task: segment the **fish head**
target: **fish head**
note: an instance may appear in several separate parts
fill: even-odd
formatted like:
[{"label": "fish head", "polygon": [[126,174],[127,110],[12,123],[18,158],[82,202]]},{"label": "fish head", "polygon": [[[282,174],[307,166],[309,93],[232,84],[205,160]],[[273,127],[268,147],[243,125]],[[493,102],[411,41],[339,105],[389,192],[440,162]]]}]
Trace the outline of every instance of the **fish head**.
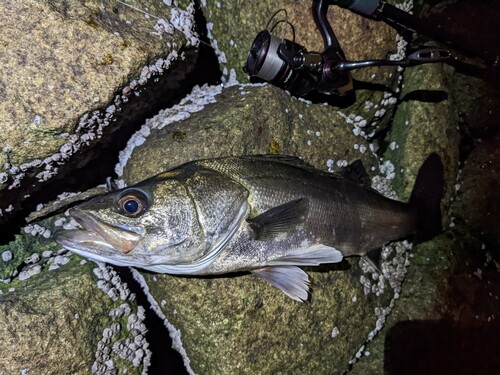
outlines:
[{"label": "fish head", "polygon": [[96,197],[69,210],[69,214],[82,226],[84,230],[70,230],[57,232],[55,240],[65,248],[82,256],[120,266],[130,266],[147,268],[155,264],[181,264],[190,262],[204,255],[204,235],[197,216],[195,204],[179,181],[172,178],[153,178],[135,186]]}]

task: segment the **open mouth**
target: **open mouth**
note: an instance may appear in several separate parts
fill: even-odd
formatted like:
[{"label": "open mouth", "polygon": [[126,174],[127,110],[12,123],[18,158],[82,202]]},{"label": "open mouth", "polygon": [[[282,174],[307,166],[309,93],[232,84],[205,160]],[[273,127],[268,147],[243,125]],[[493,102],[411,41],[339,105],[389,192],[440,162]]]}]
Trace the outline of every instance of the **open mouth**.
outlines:
[{"label": "open mouth", "polygon": [[126,226],[109,224],[98,219],[84,210],[75,207],[69,211],[70,215],[81,225],[85,228],[85,231],[74,231],[79,233],[68,233],[68,236],[61,235],[60,238],[66,238],[65,242],[68,241],[73,242],[72,245],[80,244],[81,245],[86,245],[91,248],[98,246],[109,251],[110,247],[117,251],[127,254],[135,248],[144,236],[137,229]]}]

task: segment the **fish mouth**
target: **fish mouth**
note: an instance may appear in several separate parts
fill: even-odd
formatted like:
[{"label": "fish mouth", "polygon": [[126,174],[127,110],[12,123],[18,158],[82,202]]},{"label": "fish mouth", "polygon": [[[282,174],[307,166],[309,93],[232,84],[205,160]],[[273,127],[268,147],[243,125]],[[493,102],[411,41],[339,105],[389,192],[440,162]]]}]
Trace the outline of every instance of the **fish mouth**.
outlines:
[{"label": "fish mouth", "polygon": [[70,209],[69,214],[86,230],[75,230],[60,232],[56,237],[56,242],[72,251],[80,253],[94,251],[116,254],[116,251],[126,254],[135,249],[145,234],[140,229],[123,225],[115,225],[104,222],[93,215],[77,207]]}]

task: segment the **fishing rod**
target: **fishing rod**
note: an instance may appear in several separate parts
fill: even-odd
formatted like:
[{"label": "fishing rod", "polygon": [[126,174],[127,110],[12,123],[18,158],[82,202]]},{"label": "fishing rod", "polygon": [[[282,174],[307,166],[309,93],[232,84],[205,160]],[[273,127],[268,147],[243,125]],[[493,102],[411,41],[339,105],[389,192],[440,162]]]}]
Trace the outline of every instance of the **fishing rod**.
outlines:
[{"label": "fishing rod", "polygon": [[482,50],[477,43],[468,43],[462,38],[448,32],[444,29],[437,27],[434,23],[422,18],[417,17],[385,2],[381,0],[329,0],[330,3],[350,10],[367,18],[384,22],[393,28],[418,33],[470,56],[481,58],[487,66],[492,66],[498,63],[498,56],[488,51]]},{"label": "fishing rod", "polygon": [[[293,25],[287,20],[280,20],[269,30],[270,23],[279,12],[284,10],[280,10],[273,15],[265,30],[258,33],[251,46],[244,70],[252,78],[256,78],[290,91],[293,95],[304,96],[312,92],[323,94],[343,96],[353,91],[351,70],[375,66],[411,66],[430,63],[453,61],[452,53],[447,48],[426,48],[415,51],[402,60],[369,60],[353,61],[347,60],[339,42],[326,17],[329,5],[338,5],[370,19],[382,21],[397,29],[422,34],[445,44],[456,46],[476,55],[478,52],[462,46],[459,40],[428,22],[380,0],[312,0],[312,12],[315,23],[322,36],[324,44],[324,52],[310,51],[295,41],[295,31]],[[273,29],[281,22],[288,24],[293,32],[292,40],[273,35]]]}]

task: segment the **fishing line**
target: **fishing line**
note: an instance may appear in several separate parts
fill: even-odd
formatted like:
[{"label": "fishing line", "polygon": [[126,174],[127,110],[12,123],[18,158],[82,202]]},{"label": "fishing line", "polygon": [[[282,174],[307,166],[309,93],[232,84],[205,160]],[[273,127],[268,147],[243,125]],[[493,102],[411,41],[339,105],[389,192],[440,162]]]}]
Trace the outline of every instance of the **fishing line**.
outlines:
[{"label": "fishing line", "polygon": [[[156,16],[148,12],[134,6],[126,3],[120,0],[116,0],[116,2],[130,8],[143,14],[149,17],[151,17],[157,20],[163,20],[165,19]],[[198,38],[199,42],[211,48],[213,48],[211,45]]]}]

